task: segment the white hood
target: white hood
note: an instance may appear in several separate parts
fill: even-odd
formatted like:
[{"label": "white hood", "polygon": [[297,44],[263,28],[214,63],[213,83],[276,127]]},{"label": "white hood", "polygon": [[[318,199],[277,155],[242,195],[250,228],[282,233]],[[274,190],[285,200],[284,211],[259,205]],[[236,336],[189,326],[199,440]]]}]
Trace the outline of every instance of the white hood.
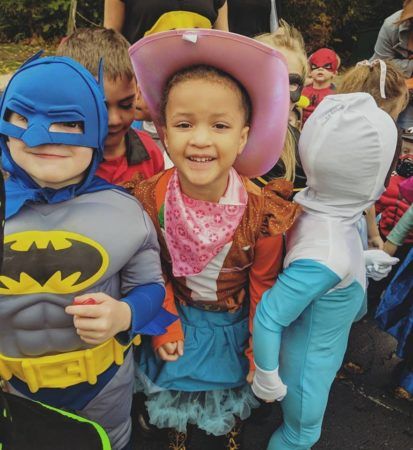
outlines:
[{"label": "white hood", "polygon": [[358,218],[362,211],[372,205],[379,197],[384,190],[384,182],[394,156],[397,140],[397,130],[393,119],[385,112],[379,108],[372,97],[365,93],[328,95],[315,110],[305,124],[299,142],[299,151],[302,165],[307,176],[307,188],[296,195],[294,200],[310,212],[325,213],[331,217]]}]

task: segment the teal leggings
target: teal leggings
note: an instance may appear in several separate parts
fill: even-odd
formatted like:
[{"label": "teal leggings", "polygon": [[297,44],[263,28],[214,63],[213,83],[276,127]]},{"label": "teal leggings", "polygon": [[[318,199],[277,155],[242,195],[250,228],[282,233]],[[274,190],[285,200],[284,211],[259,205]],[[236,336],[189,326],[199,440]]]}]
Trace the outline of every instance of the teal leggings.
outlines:
[{"label": "teal leggings", "polygon": [[281,404],[283,412],[284,422],[272,436],[268,446],[268,450],[307,450],[318,441],[321,433],[322,422],[328,399],[330,388],[341,365],[347,345],[350,328],[354,318],[361,306],[361,296],[356,296],[345,301],[328,303],[330,299],[325,297],[310,304],[297,320],[284,330],[282,338],[280,358],[280,377],[288,387],[287,395]]}]

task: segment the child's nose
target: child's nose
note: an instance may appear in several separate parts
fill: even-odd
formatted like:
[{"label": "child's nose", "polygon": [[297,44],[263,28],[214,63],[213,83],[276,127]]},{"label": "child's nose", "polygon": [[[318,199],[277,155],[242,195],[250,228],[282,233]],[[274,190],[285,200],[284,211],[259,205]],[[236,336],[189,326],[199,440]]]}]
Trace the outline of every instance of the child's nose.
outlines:
[{"label": "child's nose", "polygon": [[210,132],[209,127],[205,126],[205,127],[201,126],[193,128],[193,131],[191,139],[191,144],[198,147],[204,147],[208,146],[212,144]]},{"label": "child's nose", "polygon": [[121,114],[115,109],[109,109],[108,112],[108,122],[109,126],[116,126],[122,123]]}]

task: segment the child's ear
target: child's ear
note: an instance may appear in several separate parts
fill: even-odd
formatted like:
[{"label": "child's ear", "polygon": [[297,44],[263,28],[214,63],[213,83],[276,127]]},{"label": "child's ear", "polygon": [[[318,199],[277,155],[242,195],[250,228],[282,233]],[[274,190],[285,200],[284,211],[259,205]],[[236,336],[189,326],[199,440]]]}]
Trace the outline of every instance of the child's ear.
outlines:
[{"label": "child's ear", "polygon": [[243,151],[246,145],[248,138],[250,127],[246,125],[243,128],[241,131],[240,142],[239,149],[237,154],[240,155]]}]

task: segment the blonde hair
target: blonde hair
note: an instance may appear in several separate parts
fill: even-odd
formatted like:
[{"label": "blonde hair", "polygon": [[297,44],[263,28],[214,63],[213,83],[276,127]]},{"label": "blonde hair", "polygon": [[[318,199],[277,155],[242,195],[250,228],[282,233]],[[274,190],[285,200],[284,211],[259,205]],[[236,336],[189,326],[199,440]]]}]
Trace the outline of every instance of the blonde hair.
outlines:
[{"label": "blonde hair", "polygon": [[307,76],[308,68],[307,54],[305,49],[305,45],[303,37],[299,30],[294,27],[289,25],[286,21],[280,19],[280,26],[274,33],[266,33],[256,36],[254,39],[267,45],[277,50],[282,49],[286,49],[295,53],[296,56],[301,65],[302,69],[301,75],[305,78]]},{"label": "blonde hair", "polygon": [[128,53],[129,43],[122,35],[113,29],[97,28],[85,28],[77,30],[61,42],[56,51],[56,55],[69,57],[75,60],[84,66],[96,77],[98,76],[99,64],[103,59],[103,72],[105,77],[114,82],[119,78],[125,78],[130,81],[135,77],[130,58]]},{"label": "blonde hair", "polygon": [[[302,67],[301,74],[304,83],[308,71],[307,54],[306,55],[304,40],[302,34],[295,27],[291,26],[283,20],[280,20],[280,26],[275,33],[267,33],[256,36],[255,40],[263,43],[277,50],[285,49],[294,53]],[[285,172],[284,178],[290,181],[294,181],[295,177],[296,159],[296,140],[290,128],[288,129],[284,146],[280,159],[284,166]]]},{"label": "blonde hair", "polygon": [[399,71],[393,63],[389,61],[385,61],[386,67],[386,73],[384,89],[386,98],[382,98],[380,90],[380,86],[381,68],[379,63],[361,64],[355,66],[346,71],[342,78],[337,90],[337,94],[363,92],[369,93],[375,100],[379,107],[391,115],[394,111],[401,96],[405,95],[405,104],[403,109],[407,106],[408,100],[408,91],[403,74]]}]

